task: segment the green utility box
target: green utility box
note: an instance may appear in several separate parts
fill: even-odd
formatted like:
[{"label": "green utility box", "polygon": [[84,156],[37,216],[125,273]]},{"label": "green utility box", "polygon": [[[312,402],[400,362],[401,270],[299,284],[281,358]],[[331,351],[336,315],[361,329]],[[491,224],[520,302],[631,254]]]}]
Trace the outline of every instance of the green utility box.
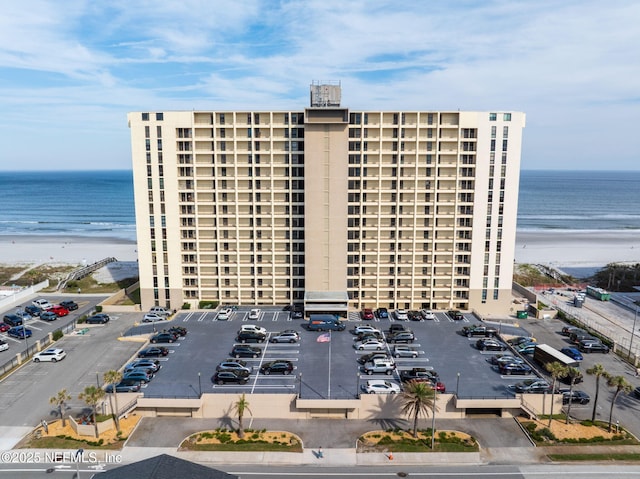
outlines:
[{"label": "green utility box", "polygon": [[517,311],[517,318],[520,319],[524,319],[528,318],[528,312],[526,311]]}]

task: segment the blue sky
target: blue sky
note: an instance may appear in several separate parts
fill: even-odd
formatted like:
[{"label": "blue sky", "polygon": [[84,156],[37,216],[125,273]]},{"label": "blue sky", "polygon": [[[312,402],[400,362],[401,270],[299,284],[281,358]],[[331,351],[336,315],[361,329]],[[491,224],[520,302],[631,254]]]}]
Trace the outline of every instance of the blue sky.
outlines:
[{"label": "blue sky", "polygon": [[5,2],[0,20],[0,170],[130,169],[131,158],[126,112],[196,109],[256,109],[293,110],[307,107],[312,80],[341,80],[343,105],[352,109],[523,111],[527,114],[522,169],[636,169],[639,155],[632,141],[640,124],[640,27],[640,2],[633,0],[531,0],[391,1],[361,0],[135,0],[26,0]]}]

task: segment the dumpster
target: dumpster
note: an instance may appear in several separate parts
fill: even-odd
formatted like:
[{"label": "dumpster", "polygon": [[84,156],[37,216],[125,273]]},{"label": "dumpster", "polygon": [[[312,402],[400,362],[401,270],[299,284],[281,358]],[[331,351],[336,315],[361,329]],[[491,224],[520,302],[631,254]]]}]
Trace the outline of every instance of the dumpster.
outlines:
[{"label": "dumpster", "polygon": [[528,312],[526,311],[517,311],[517,318],[520,319],[524,319],[528,318]]}]

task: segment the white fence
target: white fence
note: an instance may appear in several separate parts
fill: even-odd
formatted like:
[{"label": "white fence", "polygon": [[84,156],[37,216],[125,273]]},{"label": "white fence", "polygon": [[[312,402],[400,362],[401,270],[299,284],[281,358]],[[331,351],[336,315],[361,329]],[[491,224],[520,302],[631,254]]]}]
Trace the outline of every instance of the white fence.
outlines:
[{"label": "white fence", "polygon": [[0,310],[3,310],[16,304],[22,302],[26,298],[49,286],[49,279],[32,286],[24,288],[13,294],[0,299]]}]

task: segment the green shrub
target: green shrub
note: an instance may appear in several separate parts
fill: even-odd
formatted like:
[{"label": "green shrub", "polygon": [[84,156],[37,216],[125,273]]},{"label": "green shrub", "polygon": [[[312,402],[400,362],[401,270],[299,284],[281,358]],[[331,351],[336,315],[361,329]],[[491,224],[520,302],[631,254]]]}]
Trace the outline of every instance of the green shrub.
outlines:
[{"label": "green shrub", "polygon": [[232,442],[231,441],[231,435],[227,433],[221,433],[217,435],[217,439],[223,444]]},{"label": "green shrub", "polygon": [[181,309],[185,310],[189,310],[191,306],[190,303],[185,302],[185,304],[184,302]]},{"label": "green shrub", "polygon": [[217,301],[202,300],[200,301],[199,302],[199,309],[214,309],[218,306],[219,302]]},{"label": "green shrub", "polygon": [[101,313],[103,311],[103,307],[100,305],[96,305],[95,308],[95,312],[97,313]]},{"label": "green shrub", "polygon": [[53,341],[56,341],[62,338],[64,335],[62,331],[63,330],[57,329],[59,330],[55,330],[52,334],[52,337]]},{"label": "green shrub", "polygon": [[251,437],[252,439],[257,440],[260,436],[260,434],[256,432],[251,435]]}]

